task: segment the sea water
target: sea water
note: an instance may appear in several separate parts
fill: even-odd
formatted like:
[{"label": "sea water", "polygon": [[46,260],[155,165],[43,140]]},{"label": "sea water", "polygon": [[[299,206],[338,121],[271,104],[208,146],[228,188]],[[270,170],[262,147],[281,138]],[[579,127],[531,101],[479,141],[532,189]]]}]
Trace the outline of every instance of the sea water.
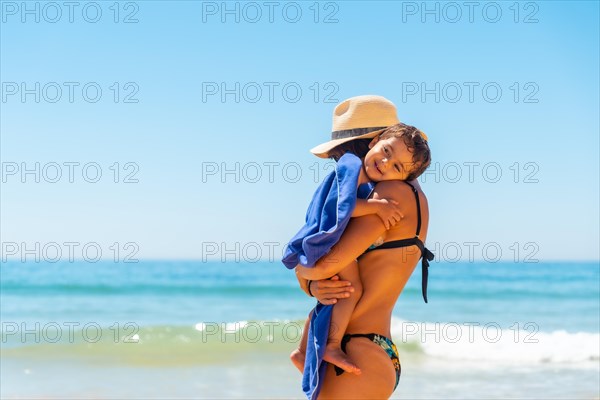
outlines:
[{"label": "sea water", "polygon": [[[142,261],[137,263],[87,262],[44,263],[11,261],[0,264],[1,331],[1,398],[302,398],[300,375],[289,362],[288,353],[297,346],[304,319],[315,302],[299,290],[294,274],[277,262],[233,263],[189,261]],[[394,309],[391,335],[399,349],[402,368],[401,382],[393,397],[422,399],[555,398],[600,398],[600,269],[598,263],[433,263],[430,268],[429,304],[423,302],[420,291],[420,268],[416,269]]]}]

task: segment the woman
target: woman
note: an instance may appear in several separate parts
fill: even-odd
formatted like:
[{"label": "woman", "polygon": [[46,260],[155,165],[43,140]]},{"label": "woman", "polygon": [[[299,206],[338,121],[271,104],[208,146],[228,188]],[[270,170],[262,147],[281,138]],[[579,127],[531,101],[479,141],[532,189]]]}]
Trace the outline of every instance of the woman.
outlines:
[{"label": "woman", "polygon": [[[375,187],[371,197],[395,200],[400,204],[404,219],[388,231],[379,217],[370,215],[351,219],[339,241],[328,254],[320,259],[313,268],[296,267],[296,272],[302,287],[308,294],[312,293],[322,304],[332,304],[334,300],[346,297],[351,292],[345,281],[325,280],[335,275],[351,262],[360,257],[359,261],[363,292],[347,328],[342,348],[361,369],[361,375],[343,374],[337,376],[333,367],[329,364],[318,399],[339,398],[389,398],[397,385],[400,377],[400,366],[395,347],[391,341],[390,323],[393,307],[419,260],[423,255],[423,294],[426,301],[426,282],[427,262],[433,255],[424,247],[429,221],[429,212],[426,198],[416,180],[411,182],[393,181],[380,182]],[[368,249],[371,245],[383,237],[383,244],[373,249]]]}]

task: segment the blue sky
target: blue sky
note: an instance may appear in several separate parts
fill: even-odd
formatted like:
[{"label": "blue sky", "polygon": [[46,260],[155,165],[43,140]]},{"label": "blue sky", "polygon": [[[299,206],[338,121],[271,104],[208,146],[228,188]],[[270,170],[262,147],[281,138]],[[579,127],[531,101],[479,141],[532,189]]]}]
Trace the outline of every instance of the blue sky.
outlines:
[{"label": "blue sky", "polygon": [[[2,2],[0,66],[1,77],[2,243],[100,243],[106,255],[112,243],[136,243],[138,258],[227,258],[227,249],[248,249],[241,259],[278,252],[301,225],[309,199],[330,165],[311,156],[308,149],[328,139],[335,102],[361,94],[381,94],[396,103],[402,121],[419,127],[429,135],[435,164],[421,181],[430,203],[431,218],[428,242],[452,259],[455,246],[466,252],[475,241],[474,259],[496,257],[482,252],[483,248],[501,249],[503,260],[523,259],[527,255],[543,260],[599,260],[599,2],[478,2],[472,12],[461,3],[429,2],[425,13],[422,2],[275,2],[271,19],[264,3],[227,2],[228,14],[219,2],[173,1],[120,2],[118,16],[113,2],[97,2],[102,15],[92,24],[97,9],[88,2],[78,3],[69,22],[69,10],[61,5],[60,15],[45,3],[27,2],[33,14],[23,13],[21,2]],[[32,168],[40,162],[40,183],[33,174],[21,176],[21,167]],[[103,176],[95,183],[87,182],[99,168]],[[56,163],[63,177],[52,184]],[[74,167],[73,183],[68,181],[68,164]],[[81,167],[91,167],[83,179]],[[22,88],[31,90],[22,99]]]}]

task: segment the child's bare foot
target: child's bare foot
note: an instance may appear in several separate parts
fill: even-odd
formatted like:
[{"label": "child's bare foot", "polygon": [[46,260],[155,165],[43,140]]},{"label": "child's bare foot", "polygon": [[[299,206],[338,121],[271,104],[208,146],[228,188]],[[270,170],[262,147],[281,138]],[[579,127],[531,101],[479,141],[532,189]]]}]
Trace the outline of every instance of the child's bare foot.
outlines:
[{"label": "child's bare foot", "polygon": [[331,345],[327,345],[324,355],[323,359],[339,367],[345,371],[349,373],[353,373],[357,375],[361,375],[361,370],[354,364],[350,360],[348,357],[339,347]]},{"label": "child's bare foot", "polygon": [[303,373],[304,369],[305,358],[305,354],[303,353],[298,349],[295,349],[290,355],[290,359],[296,368],[302,373]]}]

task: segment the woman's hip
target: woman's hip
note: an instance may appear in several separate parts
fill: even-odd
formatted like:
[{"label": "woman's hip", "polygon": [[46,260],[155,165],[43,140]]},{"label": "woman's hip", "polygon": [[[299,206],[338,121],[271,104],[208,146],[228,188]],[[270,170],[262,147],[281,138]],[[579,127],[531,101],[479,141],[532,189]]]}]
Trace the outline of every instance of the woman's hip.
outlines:
[{"label": "woman's hip", "polygon": [[332,365],[328,366],[319,399],[363,398],[368,399],[386,399],[390,397],[397,385],[400,375],[400,364],[395,346],[388,338],[374,334],[350,336],[350,341],[346,336],[346,352],[350,358],[361,369],[361,375],[345,373],[337,375]]}]

